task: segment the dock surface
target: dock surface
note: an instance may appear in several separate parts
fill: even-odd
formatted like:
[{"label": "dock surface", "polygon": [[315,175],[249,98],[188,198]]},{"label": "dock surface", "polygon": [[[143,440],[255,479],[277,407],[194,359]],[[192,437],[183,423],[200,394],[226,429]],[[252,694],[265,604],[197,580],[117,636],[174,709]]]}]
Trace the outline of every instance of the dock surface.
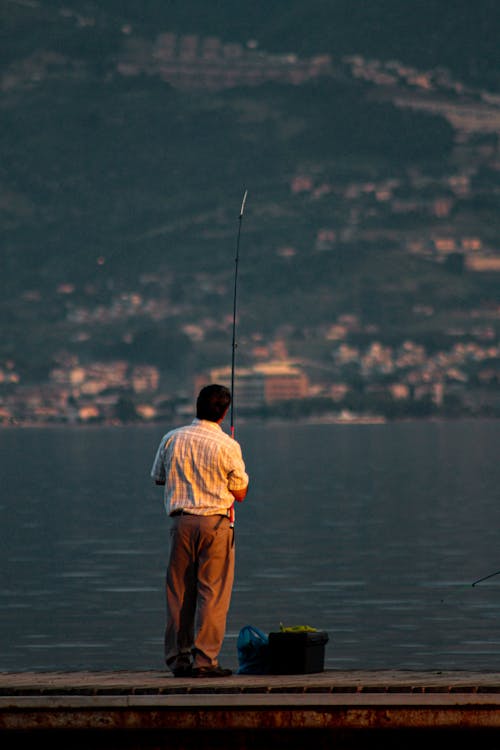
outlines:
[{"label": "dock surface", "polygon": [[38,745],[41,739],[49,741],[52,747],[122,748],[243,748],[303,748],[311,742],[311,749],[370,747],[380,740],[385,748],[431,745],[473,734],[492,747],[500,747],[500,673],[449,671],[346,671],[328,670],[317,674],[286,675],[235,675],[225,678],[175,678],[163,671],[0,673],[0,738],[3,748]]}]

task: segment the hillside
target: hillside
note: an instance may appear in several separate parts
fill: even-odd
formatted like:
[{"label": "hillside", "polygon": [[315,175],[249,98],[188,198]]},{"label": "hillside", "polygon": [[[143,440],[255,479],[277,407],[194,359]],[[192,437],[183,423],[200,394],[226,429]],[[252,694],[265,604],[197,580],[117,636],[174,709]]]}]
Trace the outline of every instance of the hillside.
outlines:
[{"label": "hillside", "polygon": [[[4,36],[0,134],[0,234],[3,260],[0,335],[0,362],[12,361],[24,382],[42,382],[64,354],[85,362],[118,358],[159,366],[163,372],[188,377],[202,368],[227,362],[238,211],[244,189],[250,191],[243,228],[240,268],[240,361],[251,363],[253,343],[284,339],[291,355],[328,363],[332,344],[325,343],[324,331],[342,315],[353,314],[361,323],[355,340],[397,342],[409,337],[433,349],[448,345],[458,327],[467,338],[490,317],[498,296],[496,276],[466,272],[463,259],[469,245],[495,252],[498,233],[498,139],[494,133],[458,134],[443,115],[395,105],[397,95],[414,96],[405,83],[379,97],[376,85],[353,77],[345,65],[334,66],[334,74],[296,86],[275,83],[200,93],[171,87],[155,73],[120,76],[117,66],[124,49],[124,35],[139,46],[162,30],[217,32],[229,40],[244,41],[253,33],[270,50],[290,49],[308,55],[328,51],[385,56],[399,52],[405,38],[407,59],[416,58],[423,22],[396,33],[403,21],[386,0],[388,38],[366,33],[375,23],[369,4],[361,6],[359,19],[333,23],[348,14],[344,4],[315,1],[304,15],[303,4],[273,5],[264,22],[258,7],[232,18],[222,1],[208,17],[204,5],[169,4],[168,14],[156,4],[108,3],[85,2],[63,12],[57,2],[1,3]],[[419,57],[420,69],[439,62],[433,35]],[[483,70],[472,54],[457,64],[471,80]],[[420,21],[431,13],[444,24],[442,12],[430,1],[420,5]],[[459,95],[433,90],[430,103],[459,102]],[[492,6],[484,1],[475,8],[480,30]],[[438,256],[440,237],[457,251]],[[475,107],[480,89],[469,92],[466,106]],[[470,17],[464,6],[453,22],[465,24]],[[443,65],[458,38],[441,48]],[[497,69],[490,65],[483,81],[492,82]],[[482,51],[490,50],[487,30]],[[326,13],[331,24],[319,24]]]}]

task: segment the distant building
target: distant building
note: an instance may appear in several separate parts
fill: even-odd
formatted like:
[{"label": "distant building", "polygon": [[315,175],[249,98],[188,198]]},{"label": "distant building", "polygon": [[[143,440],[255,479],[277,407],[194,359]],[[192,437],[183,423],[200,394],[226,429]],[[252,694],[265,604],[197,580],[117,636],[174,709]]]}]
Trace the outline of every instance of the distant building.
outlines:
[{"label": "distant building", "polygon": [[154,419],[157,415],[157,411],[153,405],[147,404],[140,404],[136,406],[136,412],[138,416],[147,421]]},{"label": "distant building", "polygon": [[180,42],[179,57],[181,60],[188,61],[196,60],[198,51],[198,37],[195,35],[187,35],[180,38]]},{"label": "distant building", "polygon": [[346,396],[350,390],[348,384],[341,382],[337,383],[333,383],[330,387],[329,394],[332,400],[336,402],[341,402]]},{"label": "distant building", "polygon": [[489,256],[485,255],[468,256],[466,260],[466,268],[471,271],[484,272],[491,271],[496,272],[500,272],[500,255],[493,255]]},{"label": "distant building", "polygon": [[199,37],[193,34],[178,36],[170,31],[160,34],[150,48],[147,57],[141,45],[129,43],[125,48],[125,53],[116,66],[122,75],[136,75],[140,72],[158,72],[162,78],[175,87],[202,90],[219,90],[243,85],[247,86],[260,85],[269,81],[276,81],[297,85],[324,75],[331,75],[333,62],[328,54],[299,59],[296,55],[274,55],[258,51],[248,44],[246,48],[239,43],[224,42],[216,36]]},{"label": "distant building", "polygon": [[270,404],[280,401],[303,399],[308,395],[309,385],[308,378],[299,367],[287,362],[276,362],[274,363],[264,363],[255,365],[254,370],[264,378],[264,398],[266,404]]},{"label": "distant building", "polygon": [[[309,383],[308,379],[299,366],[289,362],[277,361],[257,364],[250,368],[238,368],[235,373],[235,401],[240,409],[254,409],[279,402],[306,398],[309,392]],[[216,382],[231,387],[231,371],[229,367],[213,369],[208,374],[197,376],[195,384],[196,392],[205,385]]]},{"label": "distant building", "polygon": [[83,422],[85,422],[99,419],[100,415],[99,409],[94,405],[86,405],[81,407],[78,412],[79,419]]},{"label": "distant building", "polygon": [[393,399],[396,400],[406,400],[410,398],[410,389],[408,385],[404,383],[397,382],[390,385],[389,390]]},{"label": "distant building", "polygon": [[322,228],[317,231],[316,237],[316,241],[315,246],[317,250],[331,250],[335,244],[337,239],[337,235],[334,229],[327,228]]},{"label": "distant building", "polygon": [[144,365],[140,366],[133,367],[131,378],[133,390],[137,393],[142,393],[150,391],[156,391],[159,384],[159,371],[157,367]]},{"label": "distant building", "polygon": [[[264,381],[262,376],[250,368],[239,368],[235,374],[234,400],[238,403],[238,408],[249,409],[262,407],[265,403],[264,388]],[[195,385],[196,395],[202,387],[211,383],[216,383],[231,388],[231,367],[211,369],[208,373],[200,375],[195,378]]]}]

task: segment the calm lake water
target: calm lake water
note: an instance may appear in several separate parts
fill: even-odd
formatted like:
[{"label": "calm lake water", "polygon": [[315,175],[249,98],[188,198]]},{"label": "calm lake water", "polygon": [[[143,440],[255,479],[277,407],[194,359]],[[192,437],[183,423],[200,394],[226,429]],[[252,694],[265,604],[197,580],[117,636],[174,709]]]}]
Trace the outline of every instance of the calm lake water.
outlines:
[{"label": "calm lake water", "polygon": [[[500,420],[359,425],[245,424],[237,429],[252,484],[247,500],[236,511],[237,574],[221,663],[237,668],[236,640],[240,627],[250,623],[269,633],[281,624],[310,624],[329,633],[325,667],[343,669],[500,669],[500,575],[472,587],[472,581],[500,569]],[[164,512],[161,489],[152,485],[148,475],[159,440],[168,427],[9,429],[0,431],[1,462],[0,513],[0,671],[71,669],[163,669],[162,647],[164,616],[163,586],[169,523]]]}]

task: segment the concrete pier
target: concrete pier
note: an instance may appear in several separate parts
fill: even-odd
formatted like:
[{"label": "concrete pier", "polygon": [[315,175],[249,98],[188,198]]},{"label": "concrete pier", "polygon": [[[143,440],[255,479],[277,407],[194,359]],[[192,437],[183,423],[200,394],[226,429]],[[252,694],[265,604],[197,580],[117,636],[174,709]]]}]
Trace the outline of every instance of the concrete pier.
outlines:
[{"label": "concrete pier", "polygon": [[0,741],[3,748],[35,747],[42,741],[53,747],[124,749],[128,748],[247,749],[311,748],[404,747],[441,746],[444,741],[469,740],[493,747],[500,747],[500,673],[448,671],[424,672],[400,671],[330,671],[315,674],[284,676],[258,676],[236,675],[220,679],[176,679],[164,672],[100,672],[0,673]]}]

